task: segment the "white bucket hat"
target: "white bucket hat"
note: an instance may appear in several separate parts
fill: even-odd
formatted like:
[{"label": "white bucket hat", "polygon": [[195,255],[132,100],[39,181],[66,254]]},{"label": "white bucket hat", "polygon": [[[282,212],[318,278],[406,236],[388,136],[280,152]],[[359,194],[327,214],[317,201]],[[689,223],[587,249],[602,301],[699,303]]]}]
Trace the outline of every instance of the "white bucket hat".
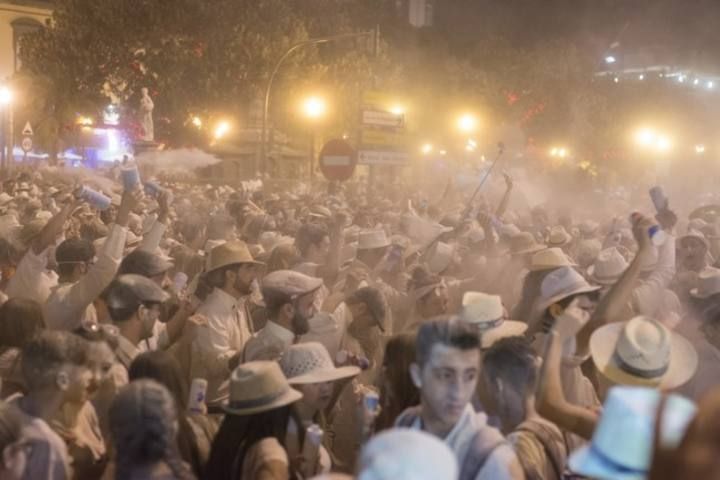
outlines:
[{"label": "white bucket hat", "polygon": [[360,373],[360,368],[353,366],[336,368],[325,346],[317,342],[309,342],[293,345],[284,353],[280,361],[281,368],[291,385],[300,385],[330,382],[356,376]]},{"label": "white bucket hat", "polygon": [[551,305],[571,296],[586,293],[590,293],[598,291],[602,287],[590,285],[584,277],[571,267],[561,267],[548,274],[543,280],[541,284],[541,294],[536,303],[536,311],[541,312]]},{"label": "white bucket hat", "polygon": [[572,241],[572,236],[567,232],[563,226],[556,226],[551,229],[546,242],[549,247],[560,247],[564,246],[568,244]]},{"label": "white bucket hat", "polygon": [[[655,438],[657,411],[660,405],[661,393],[655,389],[637,387],[617,386],[610,389],[603,408],[603,413],[593,435],[592,442],[573,452],[569,459],[569,466],[572,472],[591,478],[613,480],[638,480],[647,478],[652,461]],[[680,443],[697,410],[693,402],[679,395],[673,394],[668,396],[661,415],[659,438],[660,445],[664,448],[675,449]]]},{"label": "white bucket hat", "polygon": [[594,264],[589,267],[587,271],[588,277],[594,282],[601,285],[611,285],[616,283],[626,269],[628,268],[629,264],[617,248],[611,247],[600,252]]},{"label": "white bucket hat", "polygon": [[478,328],[481,340],[481,349],[488,349],[497,341],[503,338],[523,335],[529,326],[522,322],[505,319],[505,310],[502,304],[501,297],[478,292],[467,292],[463,295],[460,319],[469,324]]},{"label": "white bucket hat", "polygon": [[390,243],[385,231],[381,229],[376,230],[370,230],[360,231],[358,234],[358,243],[357,250],[363,250],[374,249],[388,247]]},{"label": "white bucket hat", "polygon": [[562,267],[575,267],[577,265],[569,259],[567,255],[559,248],[548,248],[550,249],[542,250],[534,254],[531,260],[530,266],[528,267],[529,271],[537,271],[550,270]]},{"label": "white bucket hat", "polygon": [[698,356],[692,344],[680,335],[669,330],[659,322],[649,317],[638,316],[627,322],[616,322],[601,327],[592,334],[590,341],[591,356],[596,367],[600,373],[616,384],[648,386],[656,386],[664,391],[683,385],[694,375],[698,364]]},{"label": "white bucket hat", "polygon": [[706,299],[712,296],[720,293],[720,269],[711,267],[707,267],[698,274],[698,287],[690,290],[690,295],[695,298],[702,299]]},{"label": "white bucket hat", "polygon": [[373,437],[362,450],[359,461],[359,473],[356,480],[402,480],[406,479],[421,480],[454,479],[458,476],[458,467],[455,455],[445,443],[434,436],[421,431],[402,428],[393,428]]}]

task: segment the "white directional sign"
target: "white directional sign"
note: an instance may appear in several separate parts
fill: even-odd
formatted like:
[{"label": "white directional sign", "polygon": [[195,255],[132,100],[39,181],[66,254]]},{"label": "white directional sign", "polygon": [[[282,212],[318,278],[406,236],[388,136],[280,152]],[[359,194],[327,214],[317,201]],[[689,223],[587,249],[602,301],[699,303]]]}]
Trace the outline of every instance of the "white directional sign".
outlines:
[{"label": "white directional sign", "polygon": [[23,129],[22,134],[24,136],[33,136],[34,133],[32,128],[30,122],[26,122],[26,123]]}]

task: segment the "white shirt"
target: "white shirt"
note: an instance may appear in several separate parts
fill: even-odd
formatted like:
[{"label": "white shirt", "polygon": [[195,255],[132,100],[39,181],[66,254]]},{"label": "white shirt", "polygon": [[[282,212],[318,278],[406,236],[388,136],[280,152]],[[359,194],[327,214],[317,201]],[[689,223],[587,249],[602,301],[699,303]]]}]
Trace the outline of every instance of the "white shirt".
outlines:
[{"label": "white shirt", "polygon": [[[483,413],[476,413],[469,403],[459,420],[443,441],[455,454],[458,461],[459,470],[461,470],[466,457],[470,451],[471,445],[477,431],[482,428],[493,428],[487,425],[487,416]],[[498,447],[493,450],[476,476],[474,480],[515,480],[523,478],[521,466],[514,451],[509,443]],[[418,416],[411,428],[417,430],[422,430],[421,416]]]},{"label": "white shirt", "polygon": [[268,321],[264,327],[247,344],[244,353],[244,362],[256,360],[277,360],[293,343],[295,339],[295,334],[289,330],[272,321]]},{"label": "white shirt", "polygon": [[97,315],[93,303],[114,279],[122,259],[127,232],[127,228],[117,225],[113,225],[107,238],[98,254],[96,263],[90,267],[85,275],[75,283],[60,284],[53,289],[45,305],[44,311],[46,324],[49,329],[72,331],[78,327],[84,322],[97,323]]},{"label": "white shirt", "polygon": [[229,377],[228,360],[236,354],[242,352],[251,335],[248,317],[245,308],[246,297],[236,299],[221,289],[216,288],[198,309],[196,314],[205,316],[208,320],[207,324],[197,328],[197,335],[192,347],[191,372],[191,378],[205,378],[208,382],[207,399],[209,403],[216,403],[227,398]]},{"label": "white shirt", "polygon": [[45,304],[53,288],[57,286],[58,280],[58,275],[54,272],[47,269],[48,252],[52,249],[49,248],[37,256],[30,247],[19,263],[15,273],[9,281],[6,289],[6,293],[9,298],[22,298],[35,301],[41,305]]}]

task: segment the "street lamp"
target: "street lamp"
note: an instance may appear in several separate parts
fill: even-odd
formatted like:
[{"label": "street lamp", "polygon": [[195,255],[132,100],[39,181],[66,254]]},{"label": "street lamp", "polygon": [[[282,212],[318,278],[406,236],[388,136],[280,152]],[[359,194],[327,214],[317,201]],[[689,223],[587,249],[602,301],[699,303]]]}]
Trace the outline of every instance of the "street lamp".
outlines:
[{"label": "street lamp", "polygon": [[400,116],[405,114],[405,107],[399,104],[396,104],[391,106],[389,111],[393,114],[397,116]]},{"label": "street lamp", "polygon": [[565,158],[569,156],[569,150],[565,147],[552,147],[549,153],[551,157],[564,159]]},{"label": "street lamp", "polygon": [[13,98],[13,94],[11,90],[7,87],[1,87],[0,90],[0,105],[5,106],[9,105],[12,102]]},{"label": "street lamp", "polygon": [[706,148],[703,144],[699,144],[695,146],[695,153],[699,155],[705,154]]},{"label": "street lamp", "polygon": [[458,118],[457,125],[461,132],[466,133],[470,133],[474,131],[477,127],[478,122],[476,117],[471,114],[467,113],[462,115]]},{"label": "street lamp", "polygon": [[217,125],[213,133],[215,140],[219,140],[223,138],[230,131],[231,127],[229,121],[220,121]]},{"label": "street lamp", "polygon": [[434,148],[432,144],[428,143],[425,144],[421,146],[421,153],[424,155],[428,155],[432,152]]},{"label": "street lamp", "polygon": [[203,123],[200,117],[196,116],[194,116],[191,121],[191,122],[195,127],[200,128],[202,127]]},{"label": "street lamp", "polygon": [[617,61],[616,57],[612,55],[609,55],[605,57],[605,63],[609,64],[613,64]]},{"label": "street lamp", "polygon": [[327,106],[325,100],[319,97],[313,96],[306,99],[303,103],[303,112],[308,119],[316,120],[324,116],[327,110]]}]

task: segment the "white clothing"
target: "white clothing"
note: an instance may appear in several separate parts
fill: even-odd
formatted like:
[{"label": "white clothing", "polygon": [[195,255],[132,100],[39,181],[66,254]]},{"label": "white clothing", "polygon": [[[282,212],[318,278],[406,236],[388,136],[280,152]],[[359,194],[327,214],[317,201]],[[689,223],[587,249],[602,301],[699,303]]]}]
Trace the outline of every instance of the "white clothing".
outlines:
[{"label": "white clothing", "polygon": [[227,360],[243,350],[251,335],[251,330],[246,309],[246,297],[236,299],[221,289],[216,288],[198,309],[196,314],[206,316],[208,324],[197,328],[197,338],[193,341],[191,365],[191,378],[205,378],[208,382],[207,399],[208,403],[216,403],[227,398],[228,392],[228,381],[230,373]]},{"label": "white clothing", "polygon": [[126,228],[118,225],[114,225],[98,254],[96,263],[90,267],[85,275],[75,283],[60,284],[53,289],[45,305],[45,319],[48,329],[72,331],[85,322],[92,323],[97,323],[97,314],[93,303],[114,279],[122,259],[127,232]]},{"label": "white clothing", "polygon": [[[487,425],[487,416],[483,413],[476,413],[469,403],[459,420],[450,432],[443,440],[448,447],[454,452],[458,460],[460,471],[467,455],[469,454],[472,442],[478,430],[491,427]],[[523,478],[522,468],[511,444],[503,444],[494,449],[487,458],[483,466],[476,476],[474,480],[498,480]],[[418,416],[411,428],[417,430],[422,430],[422,419]]]},{"label": "white clothing", "polygon": [[58,275],[53,271],[47,270],[48,254],[51,250],[51,247],[39,254],[35,254],[31,248],[27,252],[19,263],[15,273],[9,281],[6,289],[6,293],[9,298],[22,298],[35,301],[41,305],[45,304],[53,288],[57,286],[58,282]]},{"label": "white clothing", "polygon": [[264,327],[247,343],[244,353],[244,362],[256,360],[278,360],[286,350],[292,345],[295,340],[295,334],[289,330],[272,321],[268,321]]}]

